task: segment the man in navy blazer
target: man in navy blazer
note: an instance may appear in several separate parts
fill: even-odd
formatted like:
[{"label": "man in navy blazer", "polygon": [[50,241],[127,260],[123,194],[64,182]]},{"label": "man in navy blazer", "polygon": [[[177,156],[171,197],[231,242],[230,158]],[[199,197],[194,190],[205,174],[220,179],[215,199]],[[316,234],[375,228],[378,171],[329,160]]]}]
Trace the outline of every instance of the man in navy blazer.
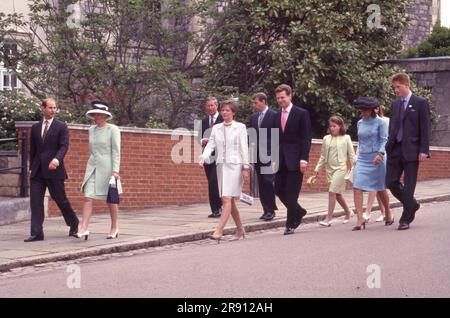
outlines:
[{"label": "man in navy blazer", "polygon": [[[386,185],[392,193],[403,205],[403,212],[399,222],[398,230],[404,230],[409,229],[409,225],[414,219],[416,212],[420,207],[414,196],[418,173],[419,163],[425,160],[429,155],[429,143],[430,113],[428,101],[424,98],[413,94],[410,90],[410,79],[408,75],[404,73],[398,73],[393,76],[391,80],[393,88],[396,94],[399,98],[393,101],[391,107],[391,114],[389,126],[389,136],[386,144],[387,160]],[[399,181],[403,172],[403,184]]]},{"label": "man in navy blazer", "polygon": [[[256,112],[250,117],[248,128],[253,128],[256,133],[256,139],[250,141],[257,144],[253,148],[256,152],[255,172],[257,176],[260,201],[263,208],[263,215],[259,218],[266,221],[272,220],[275,216],[275,211],[277,208],[275,201],[274,181],[275,175],[271,166],[272,163],[271,158],[272,153],[271,150],[272,136],[271,129],[275,127],[276,112],[269,108],[267,102],[267,97],[265,93],[261,92],[254,94],[252,98],[253,106]],[[251,135],[250,130],[248,135]]]},{"label": "man in navy blazer", "polygon": [[276,88],[275,92],[278,104],[281,108],[275,120],[275,127],[279,129],[279,164],[275,179],[275,192],[287,209],[287,217],[285,235],[293,234],[295,229],[299,226],[304,215],[306,215],[306,210],[298,204],[298,198],[301,188],[303,176],[308,163],[311,144],[311,126],[309,112],[292,104],[292,90],[289,85],[283,84]]},{"label": "man in navy blazer", "polygon": [[44,206],[43,202],[46,189],[48,188],[51,196],[55,201],[62,213],[66,224],[70,226],[69,233],[70,236],[75,236],[78,230],[78,225],[79,221],[67,198],[64,187],[64,181],[67,177],[64,165],[64,158],[68,150],[69,144],[69,140],[68,129],[66,124],[54,118],[57,111],[56,103],[54,99],[45,99],[41,105],[41,110],[43,114],[43,120],[33,125],[31,129],[30,144],[30,196],[31,218],[31,235],[23,241],[28,242],[39,241],[44,239],[43,225],[44,219]]},{"label": "man in navy blazer", "polygon": [[[219,193],[218,182],[216,168],[216,162],[210,163],[204,163],[204,168],[208,183],[208,189],[209,201],[211,210],[211,214],[208,215],[208,217],[213,218],[217,218],[221,216],[222,202]],[[214,97],[207,97],[205,104],[205,110],[208,116],[202,120],[202,129],[200,138],[201,138],[200,142],[203,148],[208,142],[209,137],[211,133],[213,125],[223,122],[223,119],[218,110],[218,100]],[[216,155],[213,151],[212,156]]]}]

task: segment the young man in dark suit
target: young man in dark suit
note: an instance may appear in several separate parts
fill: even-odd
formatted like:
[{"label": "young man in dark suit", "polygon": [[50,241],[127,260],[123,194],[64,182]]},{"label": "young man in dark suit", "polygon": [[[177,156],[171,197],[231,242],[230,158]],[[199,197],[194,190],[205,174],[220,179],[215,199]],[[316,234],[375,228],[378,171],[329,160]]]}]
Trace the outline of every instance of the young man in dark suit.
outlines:
[{"label": "young man in dark suit", "polygon": [[274,185],[275,175],[272,168],[271,154],[271,129],[275,127],[276,112],[272,110],[268,107],[266,94],[260,92],[253,95],[252,100],[253,106],[256,112],[251,116],[248,126],[249,128],[253,128],[256,133],[256,139],[250,141],[256,143],[252,148],[256,153],[255,171],[257,175],[260,201],[263,208],[263,215],[259,218],[266,221],[272,220],[275,216],[275,211],[277,208],[275,201],[275,196]]},{"label": "young man in dark suit", "polygon": [[[389,137],[386,145],[387,161],[386,185],[392,193],[403,205],[403,212],[399,222],[398,230],[405,230],[409,229],[409,225],[414,219],[416,211],[421,207],[414,197],[414,193],[416,185],[419,165],[419,162],[423,162],[429,155],[429,143],[430,113],[428,101],[423,97],[414,95],[410,90],[410,79],[408,75],[404,73],[398,73],[393,76],[391,82],[396,94],[399,98],[392,102],[391,109],[391,114],[389,126]],[[399,181],[403,172],[403,184]]]},{"label": "young man in dark suit", "polygon": [[[218,182],[217,178],[216,167],[216,162],[206,163],[205,162],[204,167],[205,172],[208,182],[208,187],[209,201],[211,209],[211,214],[207,217],[213,218],[217,218],[221,216],[222,205],[222,201],[219,194]],[[223,122],[223,118],[218,111],[218,100],[214,97],[208,97],[205,103],[205,110],[208,116],[202,120],[202,129],[200,138],[203,138],[200,140],[202,147],[205,147],[208,141],[213,125]],[[216,155],[213,151],[212,156]]]},{"label": "young man in dark suit", "polygon": [[23,241],[28,242],[39,241],[44,239],[43,225],[44,219],[44,205],[43,203],[46,189],[48,188],[51,196],[58,206],[61,211],[67,225],[70,226],[69,233],[70,236],[75,236],[78,230],[78,225],[79,221],[66,196],[64,185],[64,181],[67,177],[64,165],[64,158],[68,150],[69,144],[69,138],[68,129],[66,124],[54,118],[57,111],[56,103],[54,99],[45,99],[41,105],[41,110],[43,114],[43,120],[33,125],[31,129],[30,144],[30,196],[31,218],[31,235]]},{"label": "young man in dark suit", "polygon": [[311,126],[309,112],[292,104],[292,90],[289,85],[283,84],[276,88],[275,92],[278,104],[281,108],[275,120],[275,127],[279,129],[279,165],[275,180],[275,192],[287,209],[287,217],[285,235],[293,234],[295,229],[299,226],[304,215],[306,215],[306,210],[298,204],[298,198],[301,188],[303,176],[306,170],[309,158],[309,153],[311,145]]}]

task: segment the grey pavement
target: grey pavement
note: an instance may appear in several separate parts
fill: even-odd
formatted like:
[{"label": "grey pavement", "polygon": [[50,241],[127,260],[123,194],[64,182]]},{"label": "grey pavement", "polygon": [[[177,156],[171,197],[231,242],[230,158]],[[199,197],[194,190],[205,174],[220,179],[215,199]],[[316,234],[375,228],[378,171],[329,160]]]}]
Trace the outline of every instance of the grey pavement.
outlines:
[{"label": "grey pavement", "polygon": [[[17,268],[0,273],[0,298],[30,297],[49,298],[137,297],[176,298],[173,307],[166,302],[158,302],[168,313],[185,302],[193,304],[192,298],[208,298],[222,298],[221,304],[231,298],[230,303],[245,301],[248,297],[257,298],[259,303],[271,303],[272,298],[334,297],[343,298],[381,298],[390,297],[411,298],[450,297],[450,255],[447,250],[450,243],[450,201],[423,203],[410,231],[398,231],[396,227],[372,222],[362,231],[351,231],[353,224],[341,224],[337,222],[330,228],[321,227],[316,223],[303,224],[294,235],[286,236],[278,228],[248,233],[245,240],[237,242],[203,240],[103,255]],[[401,208],[394,208],[393,212],[397,220],[400,216]],[[274,304],[272,314],[280,308],[279,304]]]},{"label": "grey pavement", "polygon": [[[69,260],[84,257],[166,245],[204,239],[212,232],[219,219],[206,218],[209,212],[209,204],[195,204],[184,206],[174,206],[148,209],[136,211],[120,212],[119,219],[119,226],[120,230],[118,239],[107,240],[106,236],[109,232],[110,223],[109,214],[94,214],[91,219],[89,239],[86,241],[68,236],[68,227],[64,224],[63,217],[55,217],[47,218],[44,225],[45,241],[26,243],[22,240],[29,235],[29,221],[0,226],[0,272],[9,270],[13,268],[51,262]],[[274,220],[268,222],[259,220],[262,211],[259,200],[255,199],[254,205],[250,206],[239,202],[238,207],[247,232],[257,231],[285,226],[286,210],[281,202],[277,202],[279,210]],[[419,202],[446,201],[450,200],[450,179],[438,179],[418,182],[415,195]],[[326,192],[317,193],[301,193],[299,199],[300,204],[309,211],[303,219],[305,223],[317,222],[325,217],[328,201],[328,196]],[[353,208],[353,192],[349,190],[344,194],[348,204]],[[234,227],[231,217],[224,234],[232,234]],[[334,216],[342,218],[344,211],[337,205]],[[399,202],[391,196],[391,206],[396,207],[400,206]],[[353,218],[350,224],[355,223],[357,218]],[[376,203],[373,210],[377,210]]]}]

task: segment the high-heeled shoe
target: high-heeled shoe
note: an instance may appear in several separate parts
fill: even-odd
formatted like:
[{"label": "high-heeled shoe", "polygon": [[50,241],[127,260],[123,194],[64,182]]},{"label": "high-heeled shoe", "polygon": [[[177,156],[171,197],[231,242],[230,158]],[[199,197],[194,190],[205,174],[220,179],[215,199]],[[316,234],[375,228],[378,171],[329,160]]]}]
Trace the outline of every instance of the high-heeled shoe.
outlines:
[{"label": "high-heeled shoe", "polygon": [[222,235],[218,236],[216,236],[213,234],[209,235],[208,234],[208,238],[214,240],[216,240],[219,245],[222,238]]},{"label": "high-heeled shoe", "polygon": [[321,221],[320,220],[319,225],[327,227],[330,227],[332,223],[332,221]]},{"label": "high-heeled shoe", "polygon": [[352,209],[350,212],[350,215],[347,217],[345,217],[342,223],[342,224],[346,224],[349,223],[351,217],[352,218],[355,214]]},{"label": "high-heeled shoe", "polygon": [[105,238],[110,239],[118,238],[119,231],[120,230],[116,229],[115,233],[111,235],[110,233],[107,237]]},{"label": "high-heeled shoe", "polygon": [[88,240],[88,237],[90,233],[89,230],[87,230],[83,232],[78,232],[76,235],[77,238],[82,238],[83,236],[85,240]]},{"label": "high-heeled shoe", "polygon": [[385,224],[385,226],[389,226],[393,224],[394,222],[394,217],[392,217],[392,220],[388,221],[386,219]]},{"label": "high-heeled shoe", "polygon": [[359,225],[352,228],[352,231],[357,231],[363,229],[365,230],[366,221],[363,222],[363,223]]},{"label": "high-heeled shoe", "polygon": [[363,213],[363,217],[365,221],[365,222],[369,223],[369,221],[371,217],[371,215],[367,215],[366,213]]},{"label": "high-heeled shoe", "polygon": [[245,239],[245,232],[243,232],[240,236],[234,235],[233,235],[227,240],[230,241],[236,241]]}]

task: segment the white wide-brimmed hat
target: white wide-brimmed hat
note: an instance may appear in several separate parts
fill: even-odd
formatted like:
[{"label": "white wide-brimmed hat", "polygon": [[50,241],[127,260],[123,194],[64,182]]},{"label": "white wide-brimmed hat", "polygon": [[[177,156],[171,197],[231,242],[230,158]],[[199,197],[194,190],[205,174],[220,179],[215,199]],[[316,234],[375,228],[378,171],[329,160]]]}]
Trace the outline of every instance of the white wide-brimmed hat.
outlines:
[{"label": "white wide-brimmed hat", "polygon": [[108,116],[106,120],[111,120],[113,116],[112,115],[108,110],[109,108],[107,103],[99,101],[94,101],[90,104],[92,105],[92,109],[87,112],[86,115],[89,119],[93,119],[95,118],[91,115],[96,113],[100,114],[103,114]]}]

